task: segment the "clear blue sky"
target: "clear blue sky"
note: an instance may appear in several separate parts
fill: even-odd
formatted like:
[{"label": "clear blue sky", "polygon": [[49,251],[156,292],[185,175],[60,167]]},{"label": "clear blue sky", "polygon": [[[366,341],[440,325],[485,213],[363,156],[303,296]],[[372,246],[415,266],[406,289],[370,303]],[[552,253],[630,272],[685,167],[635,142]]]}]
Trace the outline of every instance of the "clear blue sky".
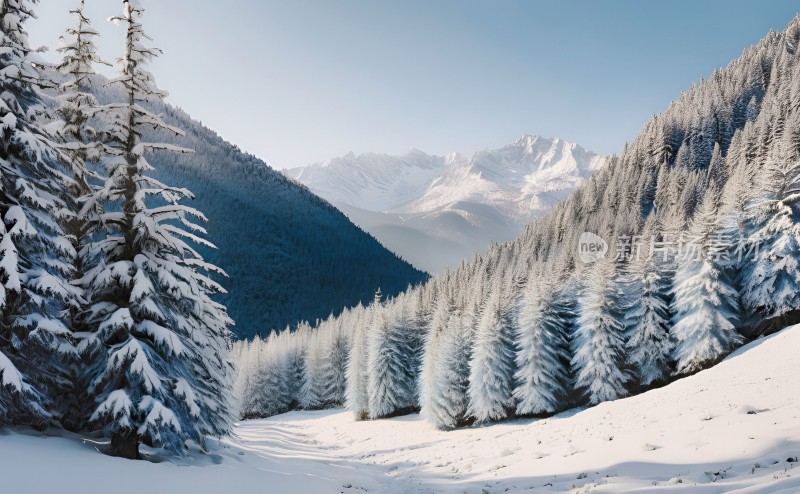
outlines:
[{"label": "clear blue sky", "polygon": [[[430,153],[465,152],[504,145],[525,133],[560,137],[601,153],[619,152],[650,116],[665,109],[670,100],[735,57],[771,30],[782,30],[800,8],[787,1],[699,0],[642,1],[630,0],[599,1],[336,0],[314,2],[306,0],[144,0],[146,27],[166,54],[151,67],[161,87],[171,92],[170,100],[232,142],[277,167],[304,164],[355,151],[402,153],[414,147]],[[37,19],[28,24],[33,44],[53,46],[69,21],[65,12],[76,0],[40,0]],[[113,59],[121,49],[123,30],[104,21],[121,10],[121,0],[87,0],[104,57]]]}]

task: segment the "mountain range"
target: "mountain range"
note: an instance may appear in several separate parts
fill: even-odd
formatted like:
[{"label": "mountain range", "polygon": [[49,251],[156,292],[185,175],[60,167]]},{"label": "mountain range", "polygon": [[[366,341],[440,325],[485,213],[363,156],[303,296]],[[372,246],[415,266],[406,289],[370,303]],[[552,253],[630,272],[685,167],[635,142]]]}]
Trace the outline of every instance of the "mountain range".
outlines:
[{"label": "mountain range", "polygon": [[558,139],[524,135],[515,142],[498,149],[479,151],[468,157],[456,152],[443,156],[433,156],[415,149],[403,156],[369,153],[357,155],[352,153],[320,163],[289,169],[284,172],[336,206],[355,223],[372,234],[390,249],[420,268],[433,273],[440,272],[447,266],[455,267],[461,260],[485,251],[491,242],[503,242],[515,238],[526,224],[544,214],[605,165],[606,159],[575,144]]}]

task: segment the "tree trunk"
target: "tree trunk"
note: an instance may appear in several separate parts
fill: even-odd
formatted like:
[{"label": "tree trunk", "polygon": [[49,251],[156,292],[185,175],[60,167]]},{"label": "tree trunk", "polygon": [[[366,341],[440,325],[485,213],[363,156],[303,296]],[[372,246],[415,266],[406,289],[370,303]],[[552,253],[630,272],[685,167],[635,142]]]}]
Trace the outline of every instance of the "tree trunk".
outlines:
[{"label": "tree trunk", "polygon": [[128,431],[111,434],[111,455],[129,459],[140,459],[138,449],[139,445],[138,434],[134,431]]}]

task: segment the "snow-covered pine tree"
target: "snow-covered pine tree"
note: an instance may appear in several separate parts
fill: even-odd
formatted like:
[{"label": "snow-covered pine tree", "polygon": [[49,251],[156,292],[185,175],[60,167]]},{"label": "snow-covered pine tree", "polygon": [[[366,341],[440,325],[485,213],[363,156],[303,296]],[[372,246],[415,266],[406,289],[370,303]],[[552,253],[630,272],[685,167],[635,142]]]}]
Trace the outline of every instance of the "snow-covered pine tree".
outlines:
[{"label": "snow-covered pine tree", "polygon": [[368,409],[370,418],[379,418],[411,411],[415,405],[416,391],[415,370],[417,346],[410,316],[406,308],[394,306],[392,312],[377,315],[369,332],[367,369],[368,379]]},{"label": "snow-covered pine tree", "polygon": [[421,415],[437,429],[449,429],[465,424],[468,403],[469,357],[469,341],[467,337],[462,313],[451,294],[443,293],[439,296],[424,351],[422,371],[419,382],[420,390]]},{"label": "snow-covered pine tree", "polygon": [[[60,86],[60,104],[58,109],[63,125],[58,131],[66,142],[62,145],[63,153],[67,156],[75,179],[74,197],[86,196],[90,191],[89,180],[95,174],[86,167],[86,163],[98,163],[104,155],[110,151],[90,123],[99,105],[94,95],[90,93],[95,64],[111,65],[99,57],[94,39],[100,34],[92,28],[90,19],[85,15],[85,0],[80,0],[79,6],[69,12],[77,17],[77,26],[68,28],[65,36],[61,37],[62,46],[57,50],[64,55],[56,69],[68,78]],[[77,246],[76,250],[80,250],[81,235],[85,235],[86,222],[77,217],[69,232]]]},{"label": "snow-covered pine tree", "polygon": [[379,311],[381,306],[381,292],[379,288],[372,304],[366,311],[358,311],[363,315],[361,319],[354,322],[350,351],[347,366],[346,399],[347,409],[351,411],[357,420],[366,420],[369,416],[369,400],[367,366],[368,358],[368,344],[367,327]]},{"label": "snow-covered pine tree", "polygon": [[710,189],[693,219],[689,234],[689,248],[679,257],[674,287],[672,335],[676,342],[674,356],[679,374],[690,373],[700,370],[724,357],[742,341],[736,330],[739,312],[736,292],[727,278],[724,268],[725,250],[729,247],[726,240],[718,237],[716,228],[717,212],[717,193]]},{"label": "snow-covered pine tree", "polygon": [[110,164],[109,176],[104,186],[94,193],[84,209],[104,205],[105,211],[96,219],[103,232],[91,246],[83,284],[91,305],[85,320],[92,333],[91,395],[97,404],[90,422],[111,437],[111,453],[128,458],[138,458],[140,442],[181,454],[190,440],[204,447],[206,435],[219,436],[228,433],[232,410],[229,397],[233,369],[228,360],[230,320],[224,308],[209,297],[224,290],[203,272],[221,272],[217,267],[206,263],[188,241],[212,246],[193,232],[206,232],[189,217],[205,218],[198,211],[178,203],[180,199],[193,196],[188,190],[168,186],[153,178],[145,154],[159,150],[188,152],[175,146],[141,142],[141,135],[147,127],[180,133],[142,105],[166,95],[158,89],[144,66],[160,52],[141,44],[146,35],[139,20],[144,12],[137,0],[125,0],[122,15],[112,19],[127,26],[125,55],[121,58],[122,75],[113,82],[124,87],[128,101],[103,107],[103,113],[119,154]]},{"label": "snow-covered pine tree", "polygon": [[513,414],[514,404],[513,392],[516,366],[514,337],[515,329],[512,301],[502,290],[499,279],[493,287],[481,314],[476,330],[469,364],[470,370],[468,394],[469,398],[468,414],[479,422],[484,422],[503,419]]},{"label": "snow-covered pine tree", "polygon": [[266,340],[255,340],[252,345],[250,359],[255,368],[252,372],[247,388],[241,388],[242,394],[236,396],[239,403],[239,415],[241,419],[259,418],[286,412],[290,409],[294,399],[293,392],[296,382],[290,382],[296,377],[291,374],[291,363],[294,359],[297,338],[289,339],[291,333],[288,328],[281,333],[272,332]]},{"label": "snow-covered pine tree", "polygon": [[551,414],[566,408],[571,386],[570,377],[570,359],[569,335],[574,316],[572,307],[565,292],[558,289],[558,284],[549,274],[538,271],[528,277],[528,283],[520,300],[517,312],[517,325],[516,386],[514,393],[517,415],[528,415]]},{"label": "snow-covered pine tree", "polygon": [[756,313],[763,324],[755,332],[760,334],[796,323],[800,318],[800,210],[800,157],[796,147],[790,143],[790,131],[777,144],[777,149],[768,160],[759,197],[748,206],[746,214],[746,224],[750,245],[747,254],[753,256],[744,263],[747,268],[744,273],[744,301],[750,311]]},{"label": "snow-covered pine tree", "polygon": [[578,298],[578,313],[574,338],[572,342],[573,350],[572,366],[576,381],[576,387],[582,391],[586,401],[594,405],[605,401],[614,400],[627,395],[625,385],[630,379],[625,367],[624,314],[621,305],[621,293],[614,260],[602,259],[589,268],[586,281]]},{"label": "snow-covered pine tree", "polygon": [[[627,267],[629,282],[627,286],[629,304],[626,308],[625,319],[627,338],[627,359],[639,385],[646,387],[667,380],[671,374],[673,342],[670,333],[670,289],[671,285],[663,267],[663,258],[654,252],[642,252],[637,259],[632,259]],[[660,241],[655,236],[655,217],[651,215],[641,237],[647,242]]]},{"label": "snow-covered pine tree", "polygon": [[64,235],[61,223],[69,214],[64,192],[72,185],[68,175],[58,164],[59,156],[55,146],[38,125],[37,118],[43,116],[36,87],[41,78],[30,60],[31,52],[23,25],[33,14],[32,10],[35,0],[1,0],[0,5],[0,144],[0,424],[28,424],[41,427],[50,421],[49,398],[53,389],[69,385],[59,364],[61,352],[71,352],[72,346],[65,340],[68,330],[60,318],[61,308],[75,291],[67,282],[69,265],[65,262],[72,247]]},{"label": "snow-covered pine tree", "polygon": [[242,418],[249,405],[250,400],[254,392],[253,386],[255,374],[260,371],[262,367],[262,363],[258,357],[256,347],[261,345],[261,340],[257,339],[253,341],[242,341],[235,344],[231,352],[231,359],[236,363],[236,377],[233,384],[232,391],[235,417]]},{"label": "snow-covered pine tree", "polygon": [[322,372],[327,363],[329,356],[324,350],[321,332],[327,329],[323,325],[311,334],[307,342],[307,349],[304,355],[304,362],[302,368],[303,376],[297,399],[299,407],[305,409],[318,409],[322,407],[324,401],[325,389],[327,385],[324,380],[325,374]]},{"label": "snow-covered pine tree", "polygon": [[[84,274],[84,248],[90,239],[92,223],[89,218],[98,214],[97,210],[86,212],[81,211],[82,200],[87,199],[92,189],[90,181],[96,182],[103,179],[87,165],[97,164],[105,157],[112,153],[90,123],[99,106],[96,98],[89,91],[96,62],[109,65],[97,55],[94,39],[98,35],[85,13],[85,0],[81,0],[77,8],[69,11],[77,18],[77,25],[67,29],[66,35],[61,38],[62,45],[58,51],[64,55],[56,69],[67,77],[60,87],[58,115],[60,125],[56,132],[61,140],[60,149],[68,161],[73,179],[69,200],[71,215],[63,220],[64,228],[72,247],[69,251],[72,268],[69,276],[72,281],[80,280]],[[85,394],[88,384],[80,380],[87,375],[80,371],[84,364],[80,361],[82,346],[79,341],[77,347],[79,351],[74,354],[68,367],[72,386],[61,388],[58,400],[64,409],[62,423],[68,429],[78,429],[84,425],[92,411]],[[78,289],[67,302],[65,317],[76,340],[85,332],[80,316],[86,309],[85,299]]]},{"label": "snow-covered pine tree", "polygon": [[731,243],[730,255],[723,265],[727,277],[738,294],[737,299],[740,316],[739,326],[741,330],[749,336],[754,334],[753,327],[758,321],[750,321],[752,314],[744,298],[747,266],[753,262],[752,253],[746,251],[754,246],[747,237],[749,232],[748,209],[753,202],[756,193],[754,164],[746,159],[746,147],[742,132],[735,132],[726,160],[729,170],[729,178],[722,190],[720,210],[717,225],[718,235]]},{"label": "snow-covered pine tree", "polygon": [[328,357],[324,360],[324,364],[320,371],[322,380],[325,384],[324,394],[321,400],[321,406],[325,408],[343,406],[345,402],[347,356],[349,345],[348,336],[341,325],[341,320],[330,318],[330,330],[324,335],[325,343],[324,347]]}]

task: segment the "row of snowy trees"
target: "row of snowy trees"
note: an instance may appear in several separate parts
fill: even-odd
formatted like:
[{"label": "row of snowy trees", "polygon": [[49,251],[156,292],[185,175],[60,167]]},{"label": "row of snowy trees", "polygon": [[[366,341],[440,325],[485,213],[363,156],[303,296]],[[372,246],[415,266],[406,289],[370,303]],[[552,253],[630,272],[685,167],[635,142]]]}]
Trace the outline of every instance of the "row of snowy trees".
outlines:
[{"label": "row of snowy trees", "polygon": [[[238,346],[236,350],[240,365],[236,395],[248,398],[242,414],[250,417],[281,412],[296,407],[347,406],[358,419],[378,418],[418,409],[435,427],[448,428],[509,417],[547,415],[572,407],[616,399],[713,365],[746,341],[800,320],[800,62],[800,19],[795,19],[784,33],[772,33],[729,65],[681,96],[667,111],[651,120],[633,143],[546,217],[531,224],[515,242],[492,246],[488,253],[391,300],[375,302],[322,322]],[[612,248],[606,259],[583,264],[577,249],[582,232],[592,232],[607,240]],[[286,369],[280,377],[270,376],[282,389],[261,385],[278,367]],[[335,355],[338,365],[320,364],[319,355]],[[315,390],[340,389],[346,388],[319,400]]]},{"label": "row of snowy trees", "polygon": [[143,44],[147,38],[140,21],[143,11],[137,0],[125,0],[122,15],[111,19],[126,26],[125,51],[119,61],[122,73],[112,82],[125,92],[125,100],[101,105],[89,90],[94,65],[100,62],[94,41],[97,36],[84,12],[84,0],[72,12],[77,21],[64,38],[62,63],[56,68],[34,62],[23,25],[32,16],[35,0],[0,0],[0,134],[0,165],[3,179],[0,183],[0,373],[0,425],[62,426],[70,430],[97,433],[111,440],[110,453],[130,458],[138,458],[140,443],[182,454],[190,441],[204,448],[206,435],[220,436],[228,431],[232,409],[228,393],[234,372],[228,358],[230,321],[224,308],[210,298],[223,290],[207,274],[220,271],[204,261],[191,244],[208,244],[201,236],[206,231],[191,218],[205,220],[200,212],[179,203],[192,192],[157,181],[145,156],[155,151],[191,152],[173,145],[143,142],[145,129],[160,128],[181,135],[145,107],[149,102],[165,97],[144,67],[160,52]]}]

